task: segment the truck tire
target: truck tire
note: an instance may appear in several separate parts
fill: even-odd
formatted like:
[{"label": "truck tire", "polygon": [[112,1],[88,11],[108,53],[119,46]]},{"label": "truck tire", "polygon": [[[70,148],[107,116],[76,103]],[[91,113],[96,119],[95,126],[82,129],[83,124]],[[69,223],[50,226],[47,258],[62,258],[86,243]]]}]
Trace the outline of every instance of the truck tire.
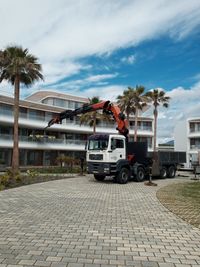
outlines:
[{"label": "truck tire", "polygon": [[119,172],[117,176],[117,182],[121,184],[126,184],[128,182],[130,175],[130,174],[129,170],[126,168],[122,168]]},{"label": "truck tire", "polygon": [[160,178],[165,179],[167,176],[167,169],[164,165],[160,171]]},{"label": "truck tire", "polygon": [[176,169],[175,166],[170,166],[167,171],[167,177],[170,178],[174,178],[176,173]]},{"label": "truck tire", "polygon": [[104,175],[94,174],[94,178],[98,181],[102,181],[106,178],[105,177]]},{"label": "truck tire", "polygon": [[136,177],[135,177],[137,182],[142,182],[144,180],[145,176],[145,172],[144,168],[140,167],[139,168],[138,166],[137,171]]}]

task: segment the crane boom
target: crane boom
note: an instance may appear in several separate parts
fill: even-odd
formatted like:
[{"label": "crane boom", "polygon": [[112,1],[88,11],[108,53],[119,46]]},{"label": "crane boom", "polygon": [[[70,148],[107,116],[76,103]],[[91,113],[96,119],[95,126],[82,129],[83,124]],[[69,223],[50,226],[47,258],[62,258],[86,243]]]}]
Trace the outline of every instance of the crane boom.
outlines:
[{"label": "crane boom", "polygon": [[116,128],[119,132],[121,134],[127,137],[129,132],[128,128],[128,124],[124,114],[123,114],[118,106],[113,104],[108,100],[109,101],[102,101],[98,103],[94,104],[83,105],[83,106],[74,110],[66,110],[57,115],[56,117],[49,121],[48,125],[46,128],[51,126],[55,123],[62,123],[63,118],[64,119],[72,119],[76,116],[80,114],[84,114],[90,112],[99,110],[103,110],[103,112],[112,116],[117,124],[117,128]]}]

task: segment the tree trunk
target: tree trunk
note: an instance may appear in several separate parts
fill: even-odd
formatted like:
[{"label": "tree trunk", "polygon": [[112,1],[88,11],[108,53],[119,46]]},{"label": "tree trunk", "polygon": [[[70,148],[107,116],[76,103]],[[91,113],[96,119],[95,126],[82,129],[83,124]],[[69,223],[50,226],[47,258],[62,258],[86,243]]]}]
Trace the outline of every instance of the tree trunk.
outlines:
[{"label": "tree trunk", "polygon": [[156,147],[157,133],[157,118],[158,114],[157,107],[155,107],[154,112],[154,144],[153,148],[154,154],[156,151]]},{"label": "tree trunk", "polygon": [[96,111],[94,111],[93,118],[94,123],[93,124],[93,134],[97,133],[96,132]]},{"label": "tree trunk", "polygon": [[19,99],[20,83],[19,76],[17,76],[15,77],[14,88],[14,111],[13,109],[14,115],[14,120],[13,137],[13,146],[12,163],[12,168],[13,176],[15,176],[19,170],[19,148],[18,144],[19,140],[19,136],[18,131],[19,131],[18,127],[19,113]]},{"label": "tree trunk", "polygon": [[138,123],[138,110],[136,107],[135,114],[135,121],[134,134],[134,142],[137,142],[137,137]]}]

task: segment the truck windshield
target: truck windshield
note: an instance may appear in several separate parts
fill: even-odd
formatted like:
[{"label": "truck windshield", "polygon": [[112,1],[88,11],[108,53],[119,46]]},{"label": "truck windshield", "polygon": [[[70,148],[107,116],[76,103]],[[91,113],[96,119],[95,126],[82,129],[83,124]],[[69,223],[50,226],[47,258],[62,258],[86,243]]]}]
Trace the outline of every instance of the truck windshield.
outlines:
[{"label": "truck windshield", "polygon": [[89,140],[88,149],[91,150],[106,150],[108,146],[108,140],[104,140],[99,139],[95,140]]}]

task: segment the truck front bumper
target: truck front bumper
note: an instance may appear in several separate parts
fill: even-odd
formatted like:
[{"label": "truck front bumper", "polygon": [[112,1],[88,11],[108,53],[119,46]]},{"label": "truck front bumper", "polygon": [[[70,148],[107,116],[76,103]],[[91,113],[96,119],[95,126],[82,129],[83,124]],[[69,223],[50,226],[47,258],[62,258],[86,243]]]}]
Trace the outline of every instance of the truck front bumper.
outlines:
[{"label": "truck front bumper", "polygon": [[87,165],[87,171],[90,175],[91,174],[107,175],[108,176],[114,174],[116,170],[116,166],[115,164],[115,168],[114,168],[113,164],[109,163],[93,162],[88,162]]}]

